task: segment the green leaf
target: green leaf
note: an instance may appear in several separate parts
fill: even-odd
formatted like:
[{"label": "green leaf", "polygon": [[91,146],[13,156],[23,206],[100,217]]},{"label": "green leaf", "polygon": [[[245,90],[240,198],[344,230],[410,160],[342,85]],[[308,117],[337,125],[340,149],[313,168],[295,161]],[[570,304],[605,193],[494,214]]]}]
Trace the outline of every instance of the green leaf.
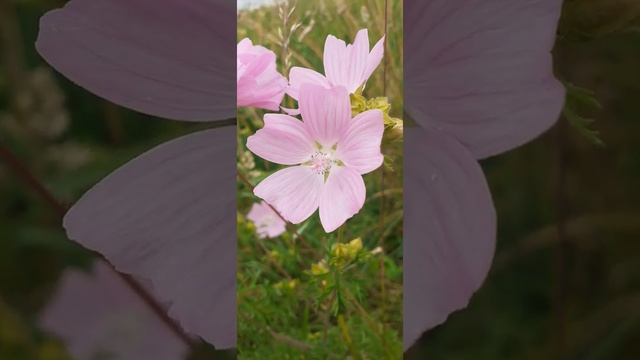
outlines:
[{"label": "green leaf", "polygon": [[593,113],[601,110],[601,105],[595,96],[594,92],[588,89],[579,87],[567,82],[565,84],[567,91],[565,106],[563,110],[563,115],[576,130],[591,143],[597,146],[605,146],[604,142],[600,137],[600,132],[592,128],[595,119],[583,115],[583,113]]}]

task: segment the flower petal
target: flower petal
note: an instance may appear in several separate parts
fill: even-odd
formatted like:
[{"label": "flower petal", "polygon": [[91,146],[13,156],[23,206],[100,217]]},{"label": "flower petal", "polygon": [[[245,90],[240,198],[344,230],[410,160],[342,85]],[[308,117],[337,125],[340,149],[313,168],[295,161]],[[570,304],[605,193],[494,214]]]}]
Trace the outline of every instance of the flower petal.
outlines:
[{"label": "flower petal", "polygon": [[315,84],[323,87],[328,89],[332,86],[330,84],[325,76],[313,70],[307,68],[297,67],[292,67],[289,74],[289,86],[287,90],[287,94],[293,98],[297,100],[299,99],[299,93],[301,85],[307,83],[311,84]]},{"label": "flower petal", "polygon": [[347,167],[334,167],[331,171],[320,199],[319,209],[321,223],[325,231],[329,233],[335,230],[359,211],[363,207],[366,195],[366,190],[363,178],[358,172]]},{"label": "flower petal", "polygon": [[280,114],[266,114],[264,117],[265,126],[247,139],[247,148],[257,155],[269,161],[286,165],[297,165],[307,160],[314,151],[314,143],[301,121],[288,115]]},{"label": "flower petal", "polygon": [[405,55],[405,107],[416,122],[442,130],[452,135],[471,150],[476,158],[482,158],[506,151],[530,141],[547,129],[557,120],[564,101],[564,88],[553,76],[551,50],[553,46],[562,0],[473,0],[462,3],[446,0],[408,1],[405,9],[406,47],[411,50]]},{"label": "flower petal", "polygon": [[299,103],[300,110],[304,124],[312,138],[326,147],[330,147],[336,144],[343,134],[351,119],[351,108],[349,94],[343,87],[337,87],[330,89],[326,89],[317,85],[307,84],[302,84],[301,89]]},{"label": "flower petal", "polygon": [[343,84],[346,77],[346,69],[345,64],[347,60],[346,57],[346,42],[332,35],[328,35],[325,41],[323,56],[324,73],[328,80],[333,84]]},{"label": "flower petal", "polygon": [[44,310],[40,320],[41,326],[61,338],[66,344],[70,355],[77,359],[96,359],[108,353],[110,358],[127,359],[142,359],[149,358],[163,360],[172,360],[184,358],[188,354],[188,349],[126,284],[105,263],[95,262],[91,274],[75,270],[67,270],[63,274],[58,288]]},{"label": "flower petal", "polygon": [[150,281],[156,298],[168,305],[168,314],[179,322],[187,332],[198,335],[219,348],[235,347],[236,336],[235,309],[235,225],[236,221],[234,189],[236,183],[235,144],[236,128],[225,127],[194,133],[161,145],[133,160],[104,179],[81,198],[64,217],[64,226],[70,239],[101,253],[119,270]]},{"label": "flower petal", "polygon": [[323,183],[323,176],[317,174],[307,167],[300,166],[286,168],[278,171],[266,178],[255,187],[254,194],[270,204],[286,219],[292,223],[297,224],[305,220],[315,212],[318,207],[319,199],[322,191]]},{"label": "flower petal", "polygon": [[179,120],[206,121],[234,118],[236,113],[233,56],[235,52],[236,13],[234,4],[224,0],[194,0],[186,3],[180,0],[166,0],[160,5],[156,0],[72,0],[63,8],[49,12],[41,19],[40,30],[36,46],[40,54],[55,68],[75,83],[95,94],[120,105],[151,115]]},{"label": "flower petal", "polygon": [[292,116],[296,116],[300,115],[300,110],[298,109],[288,108],[284,107],[280,107],[281,110],[288,115]]},{"label": "flower petal", "polygon": [[286,224],[270,206],[264,201],[254,204],[246,217],[253,222],[256,228],[256,231],[260,238],[269,237],[273,238],[283,233],[286,229]]},{"label": "flower petal", "polygon": [[274,238],[280,235],[286,231],[286,224],[284,221],[280,221],[270,225],[266,228],[267,236],[270,238]]},{"label": "flower petal", "polygon": [[404,318],[403,329],[405,350],[413,344],[423,332],[445,321],[449,313],[466,307],[470,298],[483,282],[490,267],[495,249],[496,218],[490,193],[482,171],[472,154],[454,139],[440,132],[423,130],[418,127],[406,127],[405,131],[404,220]]},{"label": "flower petal", "polygon": [[328,36],[325,42],[324,58],[325,73],[330,83],[335,86],[343,86],[351,93],[355,92],[358,87],[362,84],[364,80],[363,76],[367,67],[367,61],[369,53],[368,29],[361,29],[356,35],[353,44],[346,45],[344,41],[338,39],[331,35]]},{"label": "flower petal", "polygon": [[364,75],[368,65],[369,47],[368,29],[363,29],[357,32],[353,45],[347,45],[347,63],[343,64],[343,66],[347,66],[346,72],[347,76],[344,85],[350,93],[355,92],[362,84],[366,79]]},{"label": "flower petal", "polygon": [[287,86],[287,80],[277,71],[276,64],[276,56],[274,52],[261,46],[255,46],[248,38],[244,38],[237,46],[237,105],[240,107],[256,107],[270,110],[277,111],[282,100]]},{"label": "flower petal", "polygon": [[342,139],[338,142],[337,155],[349,168],[355,169],[359,174],[365,174],[374,170],[381,166],[383,161],[383,156],[380,151],[384,127],[383,113],[379,110],[370,110],[359,114],[351,121]]},{"label": "flower petal", "polygon": [[262,203],[254,203],[249,212],[247,215],[247,219],[248,219],[254,223],[258,223],[261,222],[264,217],[269,213],[268,209],[268,205],[264,206],[265,202],[260,202]]},{"label": "flower petal", "polygon": [[371,75],[379,65],[382,60],[384,53],[385,37],[383,36],[375,45],[369,54],[367,58],[366,70],[363,77],[363,81],[367,81]]}]

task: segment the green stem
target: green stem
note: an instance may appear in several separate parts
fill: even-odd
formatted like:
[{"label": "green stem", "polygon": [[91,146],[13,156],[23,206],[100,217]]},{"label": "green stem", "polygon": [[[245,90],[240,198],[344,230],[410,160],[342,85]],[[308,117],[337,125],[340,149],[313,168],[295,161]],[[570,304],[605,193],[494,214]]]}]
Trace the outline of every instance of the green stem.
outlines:
[{"label": "green stem", "polygon": [[350,354],[353,359],[357,360],[361,360],[362,358],[360,354],[355,347],[352,340],[350,336],[348,327],[344,319],[343,315],[338,315],[338,324],[344,341],[347,345]]},{"label": "green stem", "polygon": [[338,229],[337,238],[337,243],[343,243],[344,239],[344,226],[342,226]]}]

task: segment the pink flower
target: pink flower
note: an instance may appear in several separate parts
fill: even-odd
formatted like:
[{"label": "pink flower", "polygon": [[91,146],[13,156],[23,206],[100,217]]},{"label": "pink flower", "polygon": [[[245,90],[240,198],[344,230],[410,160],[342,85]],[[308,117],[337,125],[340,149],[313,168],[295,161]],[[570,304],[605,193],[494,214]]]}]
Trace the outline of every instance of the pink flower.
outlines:
[{"label": "pink flower", "polygon": [[264,238],[266,237],[273,238],[278,236],[286,230],[286,224],[278,215],[264,200],[263,202],[254,204],[246,217],[253,222],[257,228],[257,232],[260,238]]},{"label": "pink flower", "polygon": [[362,29],[357,33],[354,43],[348,45],[342,40],[330,35],[326,39],[324,51],[324,64],[325,76],[309,68],[293,67],[290,72],[287,93],[297,101],[301,86],[306,83],[316,84],[328,88],[339,86],[346,88],[349,93],[353,93],[365,83],[380,63],[384,53],[384,36],[379,40],[370,52],[368,34],[367,29]]},{"label": "pink flower", "polygon": [[384,129],[382,112],[375,110],[363,112],[352,119],[349,94],[343,86],[327,89],[313,84],[305,84],[301,87],[299,103],[303,121],[284,114],[267,114],[264,118],[264,127],[248,138],[247,147],[255,154],[269,161],[285,165],[295,165],[276,172],[265,179],[254,190],[255,195],[269,203],[286,219],[295,224],[304,221],[319,208],[320,220],[325,231],[331,233],[359,211],[364,204],[366,190],[362,175],[377,169],[384,159],[379,149]]},{"label": "pink flower", "polygon": [[277,111],[282,100],[287,84],[286,79],[276,71],[276,57],[273,52],[261,46],[253,45],[250,39],[246,38],[237,44],[237,106],[248,106],[262,108]]}]

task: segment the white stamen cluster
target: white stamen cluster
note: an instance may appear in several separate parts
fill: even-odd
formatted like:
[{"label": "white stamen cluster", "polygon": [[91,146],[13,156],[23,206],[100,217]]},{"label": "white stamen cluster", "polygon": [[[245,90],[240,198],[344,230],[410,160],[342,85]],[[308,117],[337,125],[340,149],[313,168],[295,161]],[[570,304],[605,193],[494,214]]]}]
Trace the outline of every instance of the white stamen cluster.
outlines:
[{"label": "white stamen cluster", "polygon": [[327,175],[330,171],[332,167],[337,161],[333,160],[331,154],[320,151],[316,151],[311,157],[311,158],[308,162],[313,171],[320,175]]}]

